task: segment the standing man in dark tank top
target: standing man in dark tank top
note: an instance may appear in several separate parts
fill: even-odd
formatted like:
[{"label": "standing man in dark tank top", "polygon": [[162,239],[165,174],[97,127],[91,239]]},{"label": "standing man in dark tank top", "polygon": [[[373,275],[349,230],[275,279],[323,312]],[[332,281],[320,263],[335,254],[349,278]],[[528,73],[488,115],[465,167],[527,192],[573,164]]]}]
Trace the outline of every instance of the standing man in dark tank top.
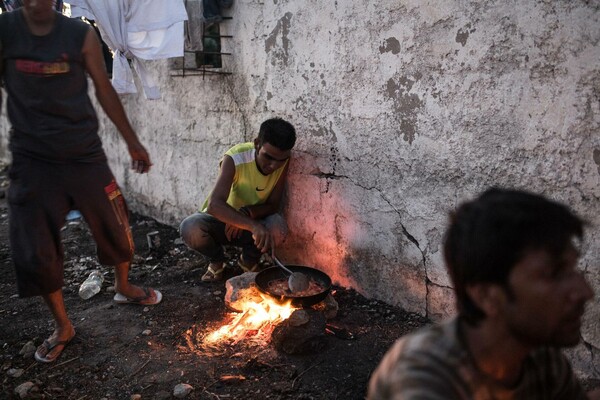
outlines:
[{"label": "standing man in dark tank top", "polygon": [[60,231],[69,210],[78,209],[86,220],[96,241],[98,258],[102,265],[115,265],[115,302],[148,305],[158,304],[163,297],[159,291],[132,285],[127,279],[134,250],[125,201],[109,167],[98,133],[98,120],[88,94],[87,75],[92,78],[98,102],[118,129],[126,143],[132,160],[132,168],[139,173],[147,173],[151,166],[149,155],[130,125],[120,101],[107,76],[99,41],[92,27],[79,20],[67,18],[53,9],[53,0],[23,0],[23,7],[12,12],[0,14],[0,71],[7,93],[7,111],[11,122],[10,143],[12,162],[9,173],[10,183],[8,194],[11,250],[16,272],[18,290],[21,297],[42,296],[55,319],[55,331],[36,351],[35,357],[38,362],[53,362],[76,333],[67,314],[63,299],[63,252]]}]

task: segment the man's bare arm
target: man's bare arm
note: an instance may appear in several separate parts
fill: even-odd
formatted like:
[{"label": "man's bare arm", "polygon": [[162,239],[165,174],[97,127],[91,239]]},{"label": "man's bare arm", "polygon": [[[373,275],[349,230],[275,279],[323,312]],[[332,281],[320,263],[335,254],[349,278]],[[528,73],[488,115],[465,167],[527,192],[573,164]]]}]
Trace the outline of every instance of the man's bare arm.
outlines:
[{"label": "man's bare arm", "polygon": [[140,173],[148,172],[152,164],[146,150],[139,140],[135,132],[131,126],[118,96],[108,78],[105,67],[99,39],[91,26],[86,37],[82,51],[86,69],[94,83],[97,98],[100,104],[108,116],[117,128],[125,141],[132,159],[132,168]]},{"label": "man's bare arm", "polygon": [[223,158],[219,175],[208,201],[207,212],[223,222],[251,232],[256,223],[253,219],[247,216],[230,206],[227,202],[233,181],[235,170],[234,161],[227,155]]},{"label": "man's bare arm", "polygon": [[258,221],[231,207],[227,202],[235,173],[235,166],[231,157],[226,155],[221,164],[221,169],[215,185],[208,200],[207,212],[226,224],[249,231],[253,234],[256,246],[263,252],[270,250],[273,243],[273,238],[269,231]]}]

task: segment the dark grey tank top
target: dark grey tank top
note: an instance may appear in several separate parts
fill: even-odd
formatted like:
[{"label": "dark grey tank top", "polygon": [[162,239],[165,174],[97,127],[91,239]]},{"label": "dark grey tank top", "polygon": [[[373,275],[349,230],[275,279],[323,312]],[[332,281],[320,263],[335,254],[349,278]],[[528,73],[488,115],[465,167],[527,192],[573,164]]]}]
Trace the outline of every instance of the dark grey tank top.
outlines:
[{"label": "dark grey tank top", "polygon": [[44,36],[36,36],[30,33],[21,8],[12,12],[0,14],[0,42],[2,58],[4,83],[8,94],[7,111],[12,127],[9,146],[12,153],[47,161],[61,163],[74,161],[94,162],[106,159],[98,133],[98,120],[88,94],[88,84],[81,50],[90,26],[80,20],[72,19],[57,13],[54,26],[51,32]]}]

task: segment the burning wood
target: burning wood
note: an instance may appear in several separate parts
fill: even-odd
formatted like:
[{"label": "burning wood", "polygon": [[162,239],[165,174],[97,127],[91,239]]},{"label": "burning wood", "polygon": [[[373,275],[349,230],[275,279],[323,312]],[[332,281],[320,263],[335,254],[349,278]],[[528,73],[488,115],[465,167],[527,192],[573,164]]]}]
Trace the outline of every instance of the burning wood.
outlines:
[{"label": "burning wood", "polygon": [[289,302],[283,304],[279,304],[274,300],[262,295],[260,302],[248,301],[238,304],[244,311],[240,314],[234,315],[233,320],[215,331],[209,334],[203,339],[203,343],[209,345],[216,345],[231,341],[235,343],[244,338],[250,336],[260,338],[262,333],[270,333],[275,325],[287,319],[295,309]]},{"label": "burning wood", "polygon": [[219,381],[226,383],[235,383],[242,382],[246,380],[246,377],[242,375],[222,375],[219,379]]}]

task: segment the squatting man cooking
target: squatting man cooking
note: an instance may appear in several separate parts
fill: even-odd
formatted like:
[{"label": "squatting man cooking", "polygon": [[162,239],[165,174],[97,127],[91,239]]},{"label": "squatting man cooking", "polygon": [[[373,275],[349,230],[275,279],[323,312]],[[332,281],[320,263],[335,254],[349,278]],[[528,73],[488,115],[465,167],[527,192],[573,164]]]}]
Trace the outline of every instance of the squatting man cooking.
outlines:
[{"label": "squatting man cooking", "polygon": [[296,140],[295,128],[288,122],[279,118],[271,118],[261,124],[256,138],[251,142],[238,144],[226,151],[220,162],[220,171],[213,189],[199,211],[185,218],[180,225],[180,234],[185,244],[205,256],[210,261],[207,270],[201,279],[206,282],[223,280],[225,255],[223,245],[231,245],[242,248],[238,264],[244,272],[257,272],[262,253],[271,252],[284,241],[287,231],[287,225],[281,214],[279,213],[288,171],[290,155]]},{"label": "squatting man cooking", "polygon": [[593,291],[577,267],[584,222],[565,206],[535,194],[510,190],[490,189],[473,201],[463,204],[452,214],[444,245],[444,257],[456,294],[458,317],[443,324],[426,328],[398,340],[383,358],[370,380],[368,395],[369,400],[448,399],[473,400],[510,399],[600,399],[600,389],[585,394],[560,348],[576,345],[580,339],[581,320],[585,305],[593,296]]}]

